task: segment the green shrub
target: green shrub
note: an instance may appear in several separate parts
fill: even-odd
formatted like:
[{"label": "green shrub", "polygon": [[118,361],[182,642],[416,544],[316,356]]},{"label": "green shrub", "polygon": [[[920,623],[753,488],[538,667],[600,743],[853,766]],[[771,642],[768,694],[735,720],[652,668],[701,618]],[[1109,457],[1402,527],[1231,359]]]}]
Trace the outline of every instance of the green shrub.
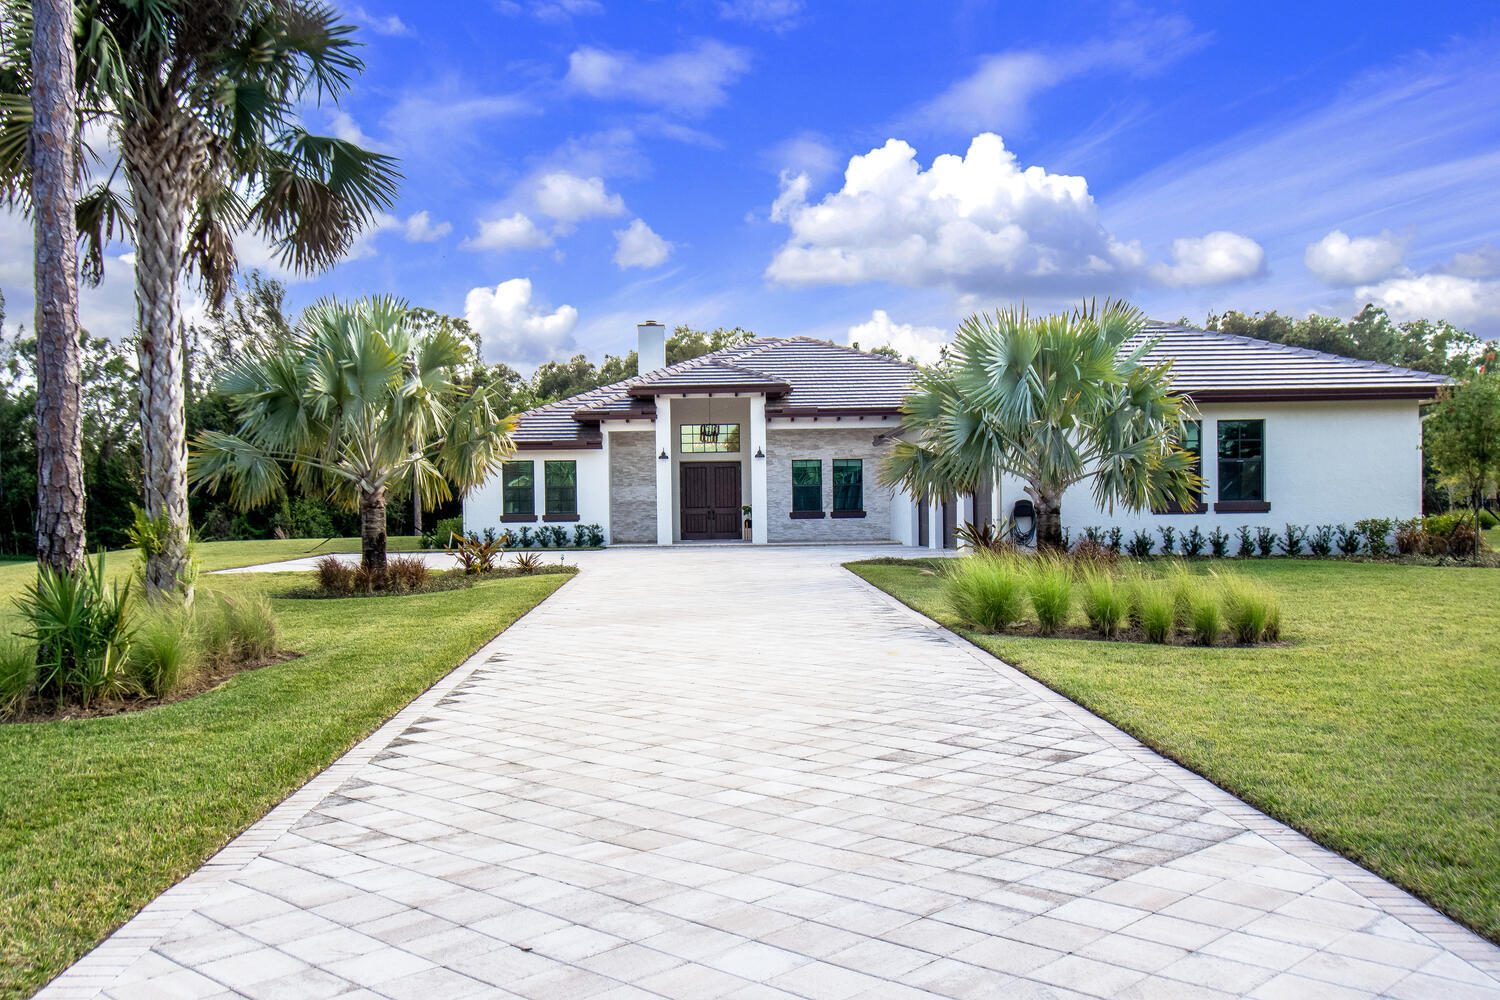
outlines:
[{"label": "green shrub", "polygon": [[1023,618],[1026,606],[1026,581],[1022,569],[1014,560],[983,553],[977,553],[953,561],[946,575],[945,596],[949,610],[966,626],[985,632],[996,632]]},{"label": "green shrub", "polygon": [[430,549],[443,548],[449,545],[454,536],[461,536],[463,532],[462,517],[450,517],[436,520],[422,536],[421,544],[424,549]]},{"label": "green shrub", "polygon": [[1278,540],[1278,545],[1282,553],[1287,556],[1296,556],[1300,554],[1307,536],[1307,529],[1303,526],[1287,523],[1282,534]]},{"label": "green shrub", "polygon": [[132,636],[129,619],[131,587],[104,583],[104,556],[102,551],[93,563],[88,562],[76,573],[58,573],[46,566],[39,567],[37,578],[15,602],[28,627],[23,636],[36,642],[40,651],[36,681],[37,695],[62,702],[75,701],[86,707],[99,697],[119,697],[130,692],[130,678],[126,668]]},{"label": "green shrub", "polygon": [[1500,525],[1500,518],[1488,509],[1481,508],[1479,515],[1480,528],[1487,530],[1495,528]]},{"label": "green shrub", "polygon": [[1255,539],[1257,552],[1260,557],[1267,558],[1272,555],[1277,541],[1277,534],[1270,527],[1260,526],[1255,529]]},{"label": "green shrub", "polygon": [[1212,555],[1217,558],[1227,558],[1230,536],[1216,525],[1208,537]]},{"label": "green shrub", "polygon": [[1163,580],[1145,580],[1139,582],[1134,592],[1134,615],[1138,620],[1148,642],[1155,643],[1169,642],[1176,618],[1175,596]]},{"label": "green shrub", "polygon": [[1203,646],[1211,646],[1218,640],[1223,630],[1223,616],[1217,594],[1206,586],[1198,586],[1190,597],[1189,610],[1191,635],[1194,643]]},{"label": "green shrub", "polygon": [[592,523],[587,526],[587,544],[592,547],[598,547],[604,545],[604,534],[601,526],[595,523]]},{"label": "green shrub", "polygon": [[1357,529],[1352,529],[1342,524],[1335,527],[1336,543],[1341,554],[1348,556],[1357,554],[1363,546],[1363,537]]},{"label": "green shrub", "polygon": [[1236,556],[1240,558],[1248,558],[1254,556],[1254,545],[1251,530],[1248,525],[1242,525],[1237,529],[1238,545]]},{"label": "green shrub", "polygon": [[1107,638],[1113,638],[1128,615],[1130,605],[1125,585],[1106,569],[1095,569],[1085,575],[1082,585],[1082,607],[1090,626]]},{"label": "green shrub", "polygon": [[192,635],[194,616],[179,606],[163,605],[150,611],[139,625],[130,655],[130,669],[139,688],[148,697],[161,698],[170,694],[191,675],[196,662],[196,650]]},{"label": "green shrub", "polygon": [[580,523],[575,525],[573,529],[573,539],[572,543],[574,547],[582,548],[588,544],[588,539],[589,535],[588,530],[589,526]]},{"label": "green shrub", "polygon": [[1262,641],[1271,623],[1276,620],[1279,628],[1279,600],[1271,589],[1261,583],[1230,574],[1221,579],[1223,611],[1228,630],[1237,642],[1248,645]]},{"label": "green shrub", "polygon": [[1126,545],[1126,550],[1130,556],[1140,559],[1150,556],[1154,545],[1149,533],[1143,530],[1136,530]]},{"label": "green shrub", "polygon": [[516,553],[516,568],[520,573],[529,575],[540,570],[544,564],[540,553],[529,551],[524,551]]},{"label": "green shrub", "polygon": [[1203,553],[1207,540],[1200,529],[1196,525],[1184,534],[1182,541],[1182,550],[1184,555],[1190,558],[1196,558]]},{"label": "green shrub", "polygon": [[1176,532],[1174,527],[1169,525],[1164,525],[1157,530],[1160,535],[1162,540],[1161,545],[1161,555],[1172,555],[1175,550],[1175,538]]},{"label": "green shrub", "polygon": [[1390,549],[1388,540],[1393,530],[1394,522],[1389,518],[1369,518],[1355,522],[1355,529],[1364,539],[1366,549],[1372,557],[1386,555]]},{"label": "green shrub", "polygon": [[1029,572],[1028,588],[1034,613],[1043,634],[1054,634],[1066,621],[1070,610],[1072,598],[1072,582],[1069,569],[1062,561],[1038,557]]},{"label": "green shrub", "polygon": [[532,529],[528,526],[522,526],[516,530],[513,539],[513,546],[521,548],[530,548],[534,543],[532,533]]},{"label": "green shrub", "polygon": [[0,717],[13,715],[23,710],[32,693],[36,678],[38,649],[34,644],[12,637],[0,640]]},{"label": "green shrub", "polygon": [[558,548],[566,547],[568,543],[568,534],[566,529],[560,525],[553,524],[542,529],[539,533],[545,533],[550,539],[552,546]]},{"label": "green shrub", "polygon": [[1334,542],[1334,525],[1319,525],[1308,534],[1308,544],[1311,551],[1316,557],[1325,558],[1331,554]]}]

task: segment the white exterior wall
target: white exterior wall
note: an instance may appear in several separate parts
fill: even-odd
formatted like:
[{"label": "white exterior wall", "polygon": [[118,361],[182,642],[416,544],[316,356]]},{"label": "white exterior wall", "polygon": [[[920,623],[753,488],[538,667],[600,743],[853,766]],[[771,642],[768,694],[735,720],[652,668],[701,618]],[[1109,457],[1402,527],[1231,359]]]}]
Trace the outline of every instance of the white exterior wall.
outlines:
[{"label": "white exterior wall", "polygon": [[[1206,535],[1217,525],[1232,536],[1240,525],[1280,527],[1287,525],[1350,524],[1365,517],[1415,517],[1422,511],[1421,427],[1418,403],[1411,401],[1324,402],[1202,405],[1205,513],[1173,515],[1136,514],[1117,508],[1112,514],[1095,506],[1088,483],[1068,489],[1062,504],[1062,522],[1076,542],[1086,526],[1121,527],[1128,538],[1135,530],[1146,529],[1159,545],[1158,527],[1174,525],[1178,538],[1195,525]],[[1217,420],[1261,419],[1265,421],[1264,470],[1266,513],[1217,513]],[[1014,502],[1025,495],[1019,480],[1003,474],[995,509],[998,517],[1008,518]]]},{"label": "white exterior wall", "polygon": [[[545,503],[545,486],[544,461],[569,460],[577,462],[577,492],[578,522],[557,522],[571,532],[573,523],[599,524],[609,537],[608,455],[605,449],[585,449],[581,450],[520,450],[511,460],[536,462],[534,478],[536,525],[555,523],[544,521]],[[520,523],[502,523],[502,477],[498,473],[466,496],[463,503],[463,522],[465,532],[483,532],[485,528],[494,528],[498,533],[509,527],[520,527]]]}]

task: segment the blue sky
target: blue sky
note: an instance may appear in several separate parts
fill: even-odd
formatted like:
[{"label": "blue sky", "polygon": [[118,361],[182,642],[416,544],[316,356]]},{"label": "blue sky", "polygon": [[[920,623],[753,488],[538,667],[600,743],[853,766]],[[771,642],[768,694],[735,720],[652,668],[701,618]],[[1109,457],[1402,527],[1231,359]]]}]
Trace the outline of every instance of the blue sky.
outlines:
[{"label": "blue sky", "polygon": [[[1063,4],[820,2],[809,0],[439,0],[422,4],[370,0],[342,7],[361,28],[368,71],[339,110],[308,108],[309,126],[357,138],[399,157],[406,177],[399,204],[345,263],[311,280],[290,276],[296,305],[324,294],[392,293],[472,320],[491,357],[527,370],[546,358],[629,350],[637,320],[746,327],[764,335],[804,334],[929,352],[966,313],[1022,300],[1035,309],[1057,308],[1086,295],[1123,295],[1166,320],[1229,307],[1351,314],[1366,300],[1383,303],[1399,318],[1443,316],[1487,335],[1500,334],[1500,68],[1492,57],[1500,22],[1493,4]],[[122,334],[130,322],[128,247],[102,287],[85,297],[84,322],[96,332]],[[25,228],[0,220],[0,278],[14,326],[31,308]],[[265,248],[244,240],[246,261],[270,263]]]}]

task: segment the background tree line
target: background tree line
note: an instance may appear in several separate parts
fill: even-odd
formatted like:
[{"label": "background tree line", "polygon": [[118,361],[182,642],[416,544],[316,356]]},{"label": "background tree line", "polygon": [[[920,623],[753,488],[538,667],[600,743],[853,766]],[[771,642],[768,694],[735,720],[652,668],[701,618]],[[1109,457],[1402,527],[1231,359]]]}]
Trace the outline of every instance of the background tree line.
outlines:
[{"label": "background tree line", "polygon": [[[80,338],[87,545],[91,548],[124,546],[142,490],[138,376],[134,339],[119,343],[84,332]],[[250,270],[236,285],[223,306],[202,322],[185,326],[182,343],[187,437],[192,440],[201,430],[234,432],[236,423],[227,397],[216,384],[232,359],[250,350],[270,350],[290,337],[299,318],[291,313],[283,283]],[[30,557],[34,554],[36,507],[36,337],[22,325],[14,335],[0,337],[0,554]],[[359,535],[359,515],[323,497],[294,492],[273,506],[241,512],[220,492],[197,490],[189,498],[192,525],[205,539],[350,536]],[[528,378],[505,363],[476,363],[466,377],[467,388],[495,387],[505,413],[517,413],[637,375],[636,351],[623,356],[607,355],[597,365],[584,354],[542,364]],[[702,331],[679,325],[667,341],[668,362],[673,363],[753,340],[753,333],[739,328]],[[416,523],[409,482],[393,488],[387,514],[390,534],[415,534]],[[423,309],[432,322],[449,324],[472,344],[479,358],[479,339],[465,320]],[[456,500],[424,512],[424,521],[458,515],[462,502]],[[0,295],[0,324],[4,321],[4,298]]]}]

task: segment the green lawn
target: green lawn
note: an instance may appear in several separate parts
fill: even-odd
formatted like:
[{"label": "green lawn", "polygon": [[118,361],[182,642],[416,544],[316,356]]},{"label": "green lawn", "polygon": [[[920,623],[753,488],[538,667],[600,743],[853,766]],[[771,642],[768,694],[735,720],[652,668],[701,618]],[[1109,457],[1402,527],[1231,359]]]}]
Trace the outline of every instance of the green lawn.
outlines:
[{"label": "green lawn", "polygon": [[[1281,593],[1287,647],[1209,649],[960,634],[1254,805],[1428,901],[1495,942],[1500,940],[1500,570],[1279,560],[1242,565]],[[853,564],[851,570],[918,610],[952,627],[941,603],[941,577],[922,574],[920,564]]]},{"label": "green lawn", "polygon": [[[0,726],[0,946],[0,998],[28,996],[167,887],[171,885],[568,579],[564,574],[487,581],[470,589],[385,599],[273,600],[287,648],[307,653],[302,658],[237,676],[218,689],[188,700],[131,715],[77,722]],[[206,566],[229,565],[295,556],[307,542],[206,543],[202,553]],[[200,586],[229,594],[284,591],[301,580],[301,575],[205,577]],[[0,567],[0,599],[5,607],[33,570],[29,565]]]}]

